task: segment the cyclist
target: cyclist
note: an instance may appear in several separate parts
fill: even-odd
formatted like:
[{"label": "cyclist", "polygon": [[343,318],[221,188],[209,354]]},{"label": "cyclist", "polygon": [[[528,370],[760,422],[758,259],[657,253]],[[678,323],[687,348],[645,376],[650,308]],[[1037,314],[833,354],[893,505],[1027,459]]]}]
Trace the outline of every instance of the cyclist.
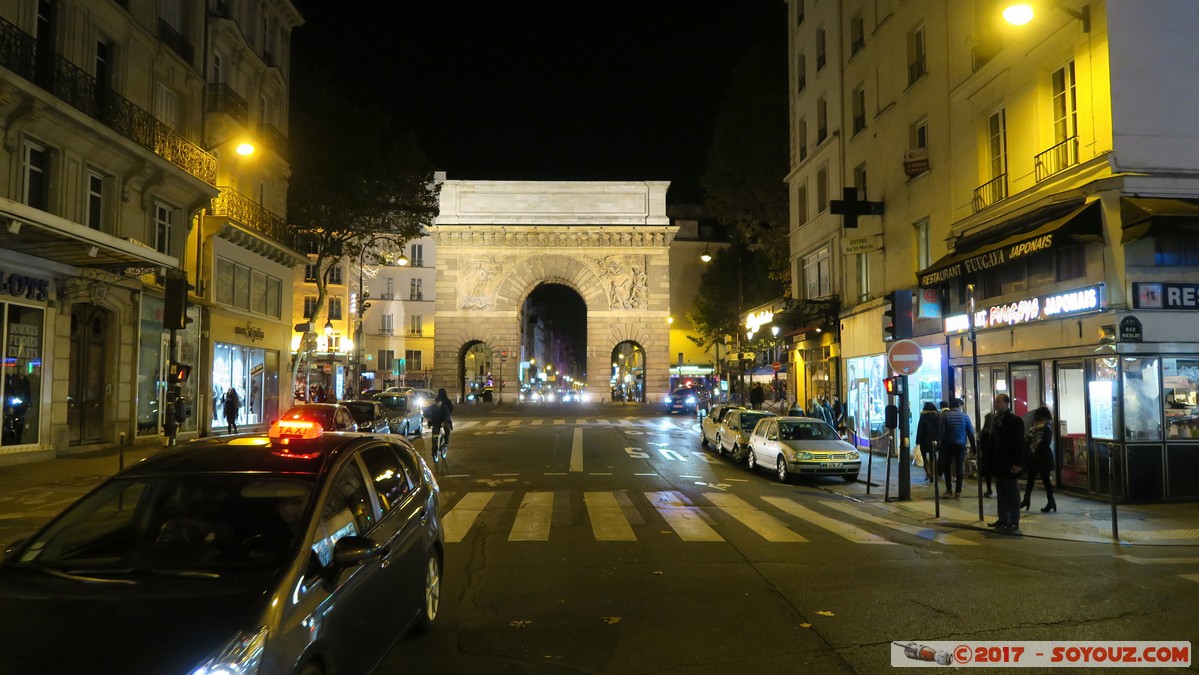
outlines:
[{"label": "cyclist", "polygon": [[439,389],[434,402],[425,408],[423,413],[430,426],[432,438],[432,453],[436,461],[439,451],[443,459],[448,449],[449,436],[452,429],[452,418],[453,404],[449,401],[445,388]]}]

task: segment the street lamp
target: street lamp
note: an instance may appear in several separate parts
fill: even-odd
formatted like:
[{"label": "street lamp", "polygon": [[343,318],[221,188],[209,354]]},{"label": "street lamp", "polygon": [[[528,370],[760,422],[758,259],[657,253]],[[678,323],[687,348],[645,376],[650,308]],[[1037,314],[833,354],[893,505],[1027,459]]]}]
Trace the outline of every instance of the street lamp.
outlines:
[{"label": "street lamp", "polygon": [[[1031,22],[1034,18],[1035,14],[1032,4],[1025,2],[1015,2],[1005,7],[1001,13],[1004,20],[1013,25],[1022,26]],[[1075,10],[1057,1],[1054,5],[1057,9],[1082,22],[1082,32],[1091,33],[1091,20],[1090,5],[1084,5],[1081,10]]]},{"label": "street lamp", "polygon": [[330,370],[329,375],[329,386],[324,397],[327,399],[334,387],[333,372],[335,368],[334,361],[334,352],[331,338],[334,331],[334,327],[330,318],[326,322],[323,329],[326,336],[326,343]]}]

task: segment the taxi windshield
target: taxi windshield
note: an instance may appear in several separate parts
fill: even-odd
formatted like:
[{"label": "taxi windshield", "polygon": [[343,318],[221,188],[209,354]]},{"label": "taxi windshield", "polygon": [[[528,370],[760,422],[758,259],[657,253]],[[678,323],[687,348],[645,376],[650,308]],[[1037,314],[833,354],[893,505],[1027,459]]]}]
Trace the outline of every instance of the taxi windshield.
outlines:
[{"label": "taxi windshield", "polygon": [[15,564],[22,567],[50,568],[67,574],[215,572],[227,569],[274,569],[283,564],[300,543],[313,490],[312,480],[266,476],[259,474],[181,474],[114,479],[69,509],[51,526],[26,545]]}]

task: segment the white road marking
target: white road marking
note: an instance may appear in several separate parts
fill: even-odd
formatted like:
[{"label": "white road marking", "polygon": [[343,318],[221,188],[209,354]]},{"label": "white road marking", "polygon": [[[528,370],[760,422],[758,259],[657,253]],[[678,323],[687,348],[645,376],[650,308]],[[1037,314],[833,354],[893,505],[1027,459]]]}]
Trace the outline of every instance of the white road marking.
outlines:
[{"label": "white road marking", "polygon": [[475,492],[466,494],[451,510],[442,517],[445,542],[461,542],[484,508],[494,496],[494,492]]},{"label": "white road marking", "polygon": [[520,426],[523,422],[523,420],[518,419],[509,421],[507,426],[511,427],[516,426]]},{"label": "white road marking", "polygon": [[1124,560],[1131,563],[1144,565],[1161,564],[1199,564],[1199,558],[1193,557],[1188,558],[1180,557],[1151,558],[1126,555],[1117,555],[1116,558]]},{"label": "white road marking", "polygon": [[665,448],[657,448],[657,450],[665,459],[675,461],[686,461],[686,457],[678,452]]},{"label": "white road marking", "polygon": [[565,423],[565,419],[560,419],[560,418],[554,420],[554,424],[557,425],[564,425]]},{"label": "white road marking", "polygon": [[770,542],[808,542],[806,538],[790,530],[785,524],[773,517],[757,509],[741,498],[727,493],[703,493],[706,498],[723,511],[755,532]]},{"label": "white road marking", "polygon": [[486,423],[485,426],[490,427],[498,426],[502,424],[504,422],[501,420],[493,420]]},{"label": "white road marking", "polygon": [[543,424],[545,420],[541,419],[536,419],[531,422],[532,426],[539,426]]},{"label": "white road marking", "polygon": [[614,475],[610,472],[591,472],[587,475],[594,476],[609,476]]},{"label": "white road marking", "polygon": [[568,472],[544,472],[543,475],[550,476],[564,476],[569,475]]},{"label": "white road marking", "polygon": [[584,498],[595,538],[599,541],[636,541],[636,537],[613,493],[609,492],[585,492]]},{"label": "white road marking", "polygon": [[581,428],[575,428],[573,433],[572,448],[570,462],[570,472],[583,472],[583,436]]},{"label": "white road marking", "polygon": [[705,522],[701,515],[700,509],[688,505],[674,492],[650,492],[646,494],[655,508],[682,540],[687,541],[723,541],[719,534]]},{"label": "white road marking", "polygon": [[784,498],[766,496],[763,500],[786,513],[795,516],[820,527],[854,543],[867,544],[879,544],[890,545],[895,543],[860,529],[853,525],[822,515],[796,503],[792,500]]},{"label": "white road marking", "polygon": [[553,505],[553,492],[531,492],[526,493],[518,510],[513,527],[508,538],[509,541],[547,541],[549,537]]},{"label": "white road marking", "polygon": [[1199,583],[1199,574],[1183,574],[1178,576],[1182,578],[1194,582]]},{"label": "white road marking", "polygon": [[837,501],[825,501],[825,505],[848,515],[924,539],[930,539],[944,545],[977,545],[977,543],[954,535],[939,532],[930,528],[911,526],[866,512],[865,507],[855,508],[848,504]]},{"label": "white road marking", "polygon": [[653,473],[635,473],[632,475],[637,476],[656,476],[659,474]]}]

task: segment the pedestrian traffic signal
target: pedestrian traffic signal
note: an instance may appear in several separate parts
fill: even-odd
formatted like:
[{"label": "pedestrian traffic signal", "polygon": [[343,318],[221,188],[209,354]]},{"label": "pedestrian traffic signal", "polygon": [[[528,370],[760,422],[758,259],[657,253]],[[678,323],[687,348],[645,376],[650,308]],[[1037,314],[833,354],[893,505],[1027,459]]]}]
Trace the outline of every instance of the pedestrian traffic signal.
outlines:
[{"label": "pedestrian traffic signal", "polygon": [[904,379],[900,377],[893,377],[889,378],[885,378],[883,381],[884,388],[888,395],[893,396],[898,396],[904,394]]},{"label": "pedestrian traffic signal", "polygon": [[194,289],[184,277],[168,276],[165,281],[164,292],[163,327],[167,330],[183,330],[193,319],[187,316],[188,296],[188,291]]},{"label": "pedestrian traffic signal", "polygon": [[896,290],[887,294],[884,310],[883,331],[883,339],[888,341],[892,340],[907,339],[912,338],[913,326],[912,295],[911,290]]},{"label": "pedestrian traffic signal", "polygon": [[188,380],[192,371],[192,365],[176,363],[172,362],[169,367],[168,378],[168,382],[172,384],[182,384]]}]

